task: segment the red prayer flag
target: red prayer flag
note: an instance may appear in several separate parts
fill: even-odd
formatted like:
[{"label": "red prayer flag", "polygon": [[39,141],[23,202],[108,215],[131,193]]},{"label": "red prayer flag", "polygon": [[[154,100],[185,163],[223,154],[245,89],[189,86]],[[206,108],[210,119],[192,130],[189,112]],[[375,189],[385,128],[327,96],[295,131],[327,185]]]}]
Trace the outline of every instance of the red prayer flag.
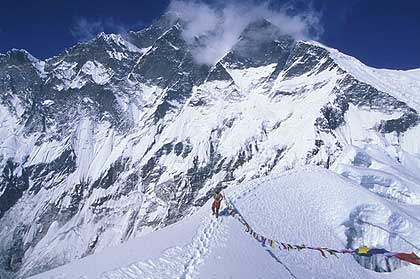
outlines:
[{"label": "red prayer flag", "polygon": [[395,257],[401,260],[412,263],[413,264],[420,265],[420,259],[414,252],[410,254],[404,253],[397,253],[393,255]]},{"label": "red prayer flag", "polygon": [[318,250],[321,254],[323,257],[327,258],[327,256],[326,256],[324,251],[320,248],[315,248],[315,250]]}]

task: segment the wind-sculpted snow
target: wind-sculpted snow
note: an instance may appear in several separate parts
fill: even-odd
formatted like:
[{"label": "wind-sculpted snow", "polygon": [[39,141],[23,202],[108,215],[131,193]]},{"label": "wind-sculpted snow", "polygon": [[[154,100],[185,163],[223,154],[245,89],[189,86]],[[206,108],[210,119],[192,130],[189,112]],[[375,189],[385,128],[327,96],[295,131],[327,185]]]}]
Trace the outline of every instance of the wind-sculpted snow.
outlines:
[{"label": "wind-sculpted snow", "polygon": [[[216,188],[224,188],[246,181],[309,164],[330,168],[387,203],[400,203],[405,209],[419,204],[419,117],[417,112],[415,71],[399,72],[376,71],[317,43],[295,41],[279,32],[267,21],[258,21],[248,26],[230,51],[212,67],[195,63],[189,44],[184,41],[184,23],[168,15],[150,27],[138,32],[131,32],[126,36],[101,34],[91,41],[79,44],[46,61],[39,61],[26,52],[14,50],[0,56],[0,267],[20,277],[41,272],[176,223],[205,204]],[[348,244],[359,243],[360,239],[371,239],[362,226],[349,220]],[[409,226],[391,207],[385,222],[396,220],[408,228],[404,233],[409,236],[420,227],[411,217]],[[369,268],[382,271],[392,270],[399,265],[371,260],[362,264]],[[411,84],[397,92],[395,85],[387,87],[399,77]],[[347,216],[360,214],[356,209]],[[360,78],[367,72],[372,78]],[[408,208],[405,214],[415,216]],[[179,261],[184,261],[184,255],[179,255]]]}]

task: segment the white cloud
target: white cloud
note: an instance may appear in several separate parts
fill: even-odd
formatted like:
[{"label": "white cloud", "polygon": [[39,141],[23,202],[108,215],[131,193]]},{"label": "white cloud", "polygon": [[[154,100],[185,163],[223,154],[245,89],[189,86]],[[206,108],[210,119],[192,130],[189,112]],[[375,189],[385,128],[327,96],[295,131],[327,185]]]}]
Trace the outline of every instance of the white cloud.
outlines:
[{"label": "white cloud", "polygon": [[70,33],[71,33],[73,37],[79,41],[85,41],[89,40],[93,38],[98,34],[102,32],[105,30],[103,22],[98,20],[89,20],[85,18],[78,18],[75,22],[75,23],[72,29],[71,27]]},{"label": "white cloud", "polygon": [[322,29],[319,23],[319,14],[312,11],[306,11],[299,14],[289,15],[287,6],[276,10],[271,9],[268,3],[258,4],[245,1],[230,1],[226,4],[222,5],[210,5],[200,1],[176,0],[172,0],[167,11],[174,12],[177,16],[187,23],[186,27],[183,33],[184,39],[192,45],[196,43],[195,38],[199,37],[204,38],[204,42],[198,46],[195,45],[192,51],[195,59],[200,63],[213,65],[228,52],[235,43],[242,32],[251,22],[260,19],[266,19],[278,27],[281,32],[292,36],[297,39],[315,39]]},{"label": "white cloud", "polygon": [[104,32],[120,34],[124,34],[132,28],[137,28],[144,25],[141,21],[138,22],[129,26],[125,24],[118,22],[112,18],[107,18],[106,20],[102,19],[89,19],[82,17],[77,19],[76,18],[74,25],[70,30],[71,35],[78,41],[87,41],[97,36],[99,33]]}]

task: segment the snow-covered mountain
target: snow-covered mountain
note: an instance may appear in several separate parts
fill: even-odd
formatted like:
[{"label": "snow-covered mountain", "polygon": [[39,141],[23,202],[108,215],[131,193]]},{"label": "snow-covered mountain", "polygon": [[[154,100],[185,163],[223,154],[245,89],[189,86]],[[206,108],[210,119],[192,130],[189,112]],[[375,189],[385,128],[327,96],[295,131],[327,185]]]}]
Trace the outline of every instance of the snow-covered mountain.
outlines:
[{"label": "snow-covered mountain", "polygon": [[[258,20],[247,27],[231,50],[213,66],[198,64],[194,58],[194,46],[183,38],[183,21],[167,15],[148,28],[122,36],[101,34],[91,41],[79,44],[46,61],[37,60],[24,50],[13,50],[0,56],[0,264],[1,272],[20,277],[36,274],[176,223],[206,203],[216,187],[223,188],[305,165],[318,165],[332,170],[373,193],[390,208],[386,213],[362,205],[354,212],[343,206],[341,214],[353,214],[346,225],[351,232],[342,245],[354,248],[361,244],[381,246],[385,248],[407,248],[401,238],[419,246],[420,168],[419,119],[420,70],[404,71],[377,70],[366,66],[355,59],[315,42],[296,41],[266,20]],[[381,271],[394,270],[400,264],[387,261],[375,262],[357,259],[364,266]],[[378,222],[392,233],[378,237],[376,230],[368,224],[357,222],[366,219]],[[198,46],[201,38],[195,38]]]}]

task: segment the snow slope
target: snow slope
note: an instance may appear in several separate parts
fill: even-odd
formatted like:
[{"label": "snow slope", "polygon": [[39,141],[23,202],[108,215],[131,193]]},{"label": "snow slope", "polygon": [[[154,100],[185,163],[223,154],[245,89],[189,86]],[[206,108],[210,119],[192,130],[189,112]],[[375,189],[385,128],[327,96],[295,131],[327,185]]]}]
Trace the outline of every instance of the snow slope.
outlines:
[{"label": "snow slope", "polygon": [[420,112],[420,103],[419,99],[420,95],[420,69],[405,70],[377,69],[366,65],[357,59],[332,48],[323,45],[317,42],[309,42],[312,44],[320,46],[328,50],[336,63],[343,69],[354,76],[357,79],[371,85],[380,90],[389,93],[398,99],[403,101]]},{"label": "snow slope", "polygon": [[[322,258],[318,252],[308,250],[287,252],[282,250],[263,247],[244,232],[243,226],[234,218],[224,215],[217,219],[209,216],[210,204],[208,203],[195,214],[187,217],[178,223],[128,242],[31,278],[32,279],[82,279],[181,278],[353,278],[405,278],[418,278],[419,267],[407,265],[391,273],[378,273],[363,268],[349,255],[341,255],[338,259],[334,257]],[[234,186],[227,190],[226,194],[251,226],[262,234],[279,241],[340,249],[348,247],[347,238],[350,224],[357,218],[379,223],[400,221],[396,216],[407,221],[404,212],[351,181],[323,168],[308,166],[289,171],[279,175],[273,175]],[[395,251],[417,251],[399,239],[391,239],[389,233],[375,227],[368,227],[367,237],[357,244],[389,248]],[[392,214],[394,219],[386,219]]]}]

